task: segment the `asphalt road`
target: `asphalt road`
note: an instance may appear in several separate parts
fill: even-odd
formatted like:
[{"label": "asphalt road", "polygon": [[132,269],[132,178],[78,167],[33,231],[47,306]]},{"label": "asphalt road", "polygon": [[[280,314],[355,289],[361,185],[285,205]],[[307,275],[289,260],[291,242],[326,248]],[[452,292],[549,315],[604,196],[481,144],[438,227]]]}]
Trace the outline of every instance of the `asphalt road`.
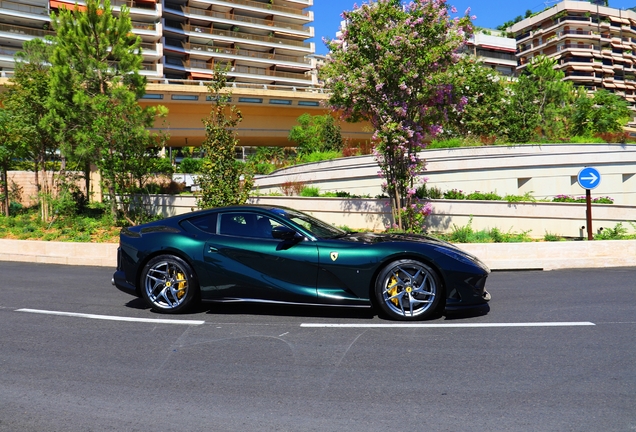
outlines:
[{"label": "asphalt road", "polygon": [[[493,297],[488,315],[446,317],[423,323],[443,326],[399,327],[366,311],[244,305],[203,307],[189,315],[167,317],[150,312],[142,302],[116,290],[110,283],[112,269],[0,262],[0,431],[387,431],[636,431],[636,268],[539,272],[494,272],[487,285]],[[176,319],[175,323],[111,320],[105,318]],[[54,315],[49,312],[63,312],[77,315]]]}]

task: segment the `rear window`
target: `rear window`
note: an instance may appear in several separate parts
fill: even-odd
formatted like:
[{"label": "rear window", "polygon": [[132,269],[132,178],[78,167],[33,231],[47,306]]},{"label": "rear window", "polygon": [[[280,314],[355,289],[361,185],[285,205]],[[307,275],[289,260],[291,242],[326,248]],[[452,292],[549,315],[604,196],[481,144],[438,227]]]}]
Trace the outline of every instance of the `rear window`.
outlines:
[{"label": "rear window", "polygon": [[217,216],[216,212],[211,214],[208,214],[195,217],[188,219],[190,223],[200,230],[212,234],[216,234],[217,220]]}]

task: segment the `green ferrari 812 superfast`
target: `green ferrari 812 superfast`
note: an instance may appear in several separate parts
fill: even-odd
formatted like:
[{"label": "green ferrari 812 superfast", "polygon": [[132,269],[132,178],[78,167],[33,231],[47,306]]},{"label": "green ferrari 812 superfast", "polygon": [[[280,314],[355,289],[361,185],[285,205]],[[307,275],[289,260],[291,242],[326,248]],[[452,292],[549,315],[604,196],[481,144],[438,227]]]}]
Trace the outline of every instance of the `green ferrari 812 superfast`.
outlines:
[{"label": "green ferrari 812 superfast", "polygon": [[289,208],[261,205],[246,205],[196,211],[137,226],[121,229],[117,268],[112,280],[117,289],[143,298],[153,310],[166,313],[181,313],[197,302],[255,302],[280,304],[358,307],[373,307],[384,317],[397,320],[420,320],[433,318],[446,311],[486,308],[490,296],[484,287],[490,271],[480,260],[449,243],[421,235],[364,232],[354,233],[346,232],[309,215]]}]

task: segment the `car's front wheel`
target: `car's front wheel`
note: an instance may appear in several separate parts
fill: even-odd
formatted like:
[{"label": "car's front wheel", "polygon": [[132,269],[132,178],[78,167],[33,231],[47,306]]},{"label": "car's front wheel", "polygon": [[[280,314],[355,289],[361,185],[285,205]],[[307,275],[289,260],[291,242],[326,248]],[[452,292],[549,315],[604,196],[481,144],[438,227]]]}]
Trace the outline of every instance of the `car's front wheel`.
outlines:
[{"label": "car's front wheel", "polygon": [[182,259],[172,255],[161,255],[152,259],[145,265],[141,277],[142,288],[141,292],[143,297],[153,310],[165,313],[177,313],[182,312],[191,306],[197,296],[198,290],[198,284],[191,266]]},{"label": "car's front wheel", "polygon": [[390,318],[398,320],[423,320],[434,316],[440,304],[443,290],[438,277],[432,268],[417,260],[404,259],[392,262],[381,271],[376,280],[375,289],[375,295],[377,303],[381,310]]}]

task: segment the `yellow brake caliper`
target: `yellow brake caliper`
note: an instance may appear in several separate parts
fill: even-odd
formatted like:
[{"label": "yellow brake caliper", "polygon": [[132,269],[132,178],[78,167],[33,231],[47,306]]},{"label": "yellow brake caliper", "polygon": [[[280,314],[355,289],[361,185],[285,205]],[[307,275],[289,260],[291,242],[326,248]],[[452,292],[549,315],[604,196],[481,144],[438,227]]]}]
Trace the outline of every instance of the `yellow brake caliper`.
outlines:
[{"label": "yellow brake caliper", "polygon": [[398,298],[393,296],[395,296],[398,292],[398,281],[396,276],[393,276],[390,280],[387,292],[389,296],[390,297],[395,297],[390,300],[394,305],[399,306],[399,302]]},{"label": "yellow brake caliper", "polygon": [[178,280],[182,280],[182,282],[179,282],[177,286],[177,298],[180,299],[185,295],[186,291],[186,287],[185,276],[184,274],[180,272],[176,274]]}]

